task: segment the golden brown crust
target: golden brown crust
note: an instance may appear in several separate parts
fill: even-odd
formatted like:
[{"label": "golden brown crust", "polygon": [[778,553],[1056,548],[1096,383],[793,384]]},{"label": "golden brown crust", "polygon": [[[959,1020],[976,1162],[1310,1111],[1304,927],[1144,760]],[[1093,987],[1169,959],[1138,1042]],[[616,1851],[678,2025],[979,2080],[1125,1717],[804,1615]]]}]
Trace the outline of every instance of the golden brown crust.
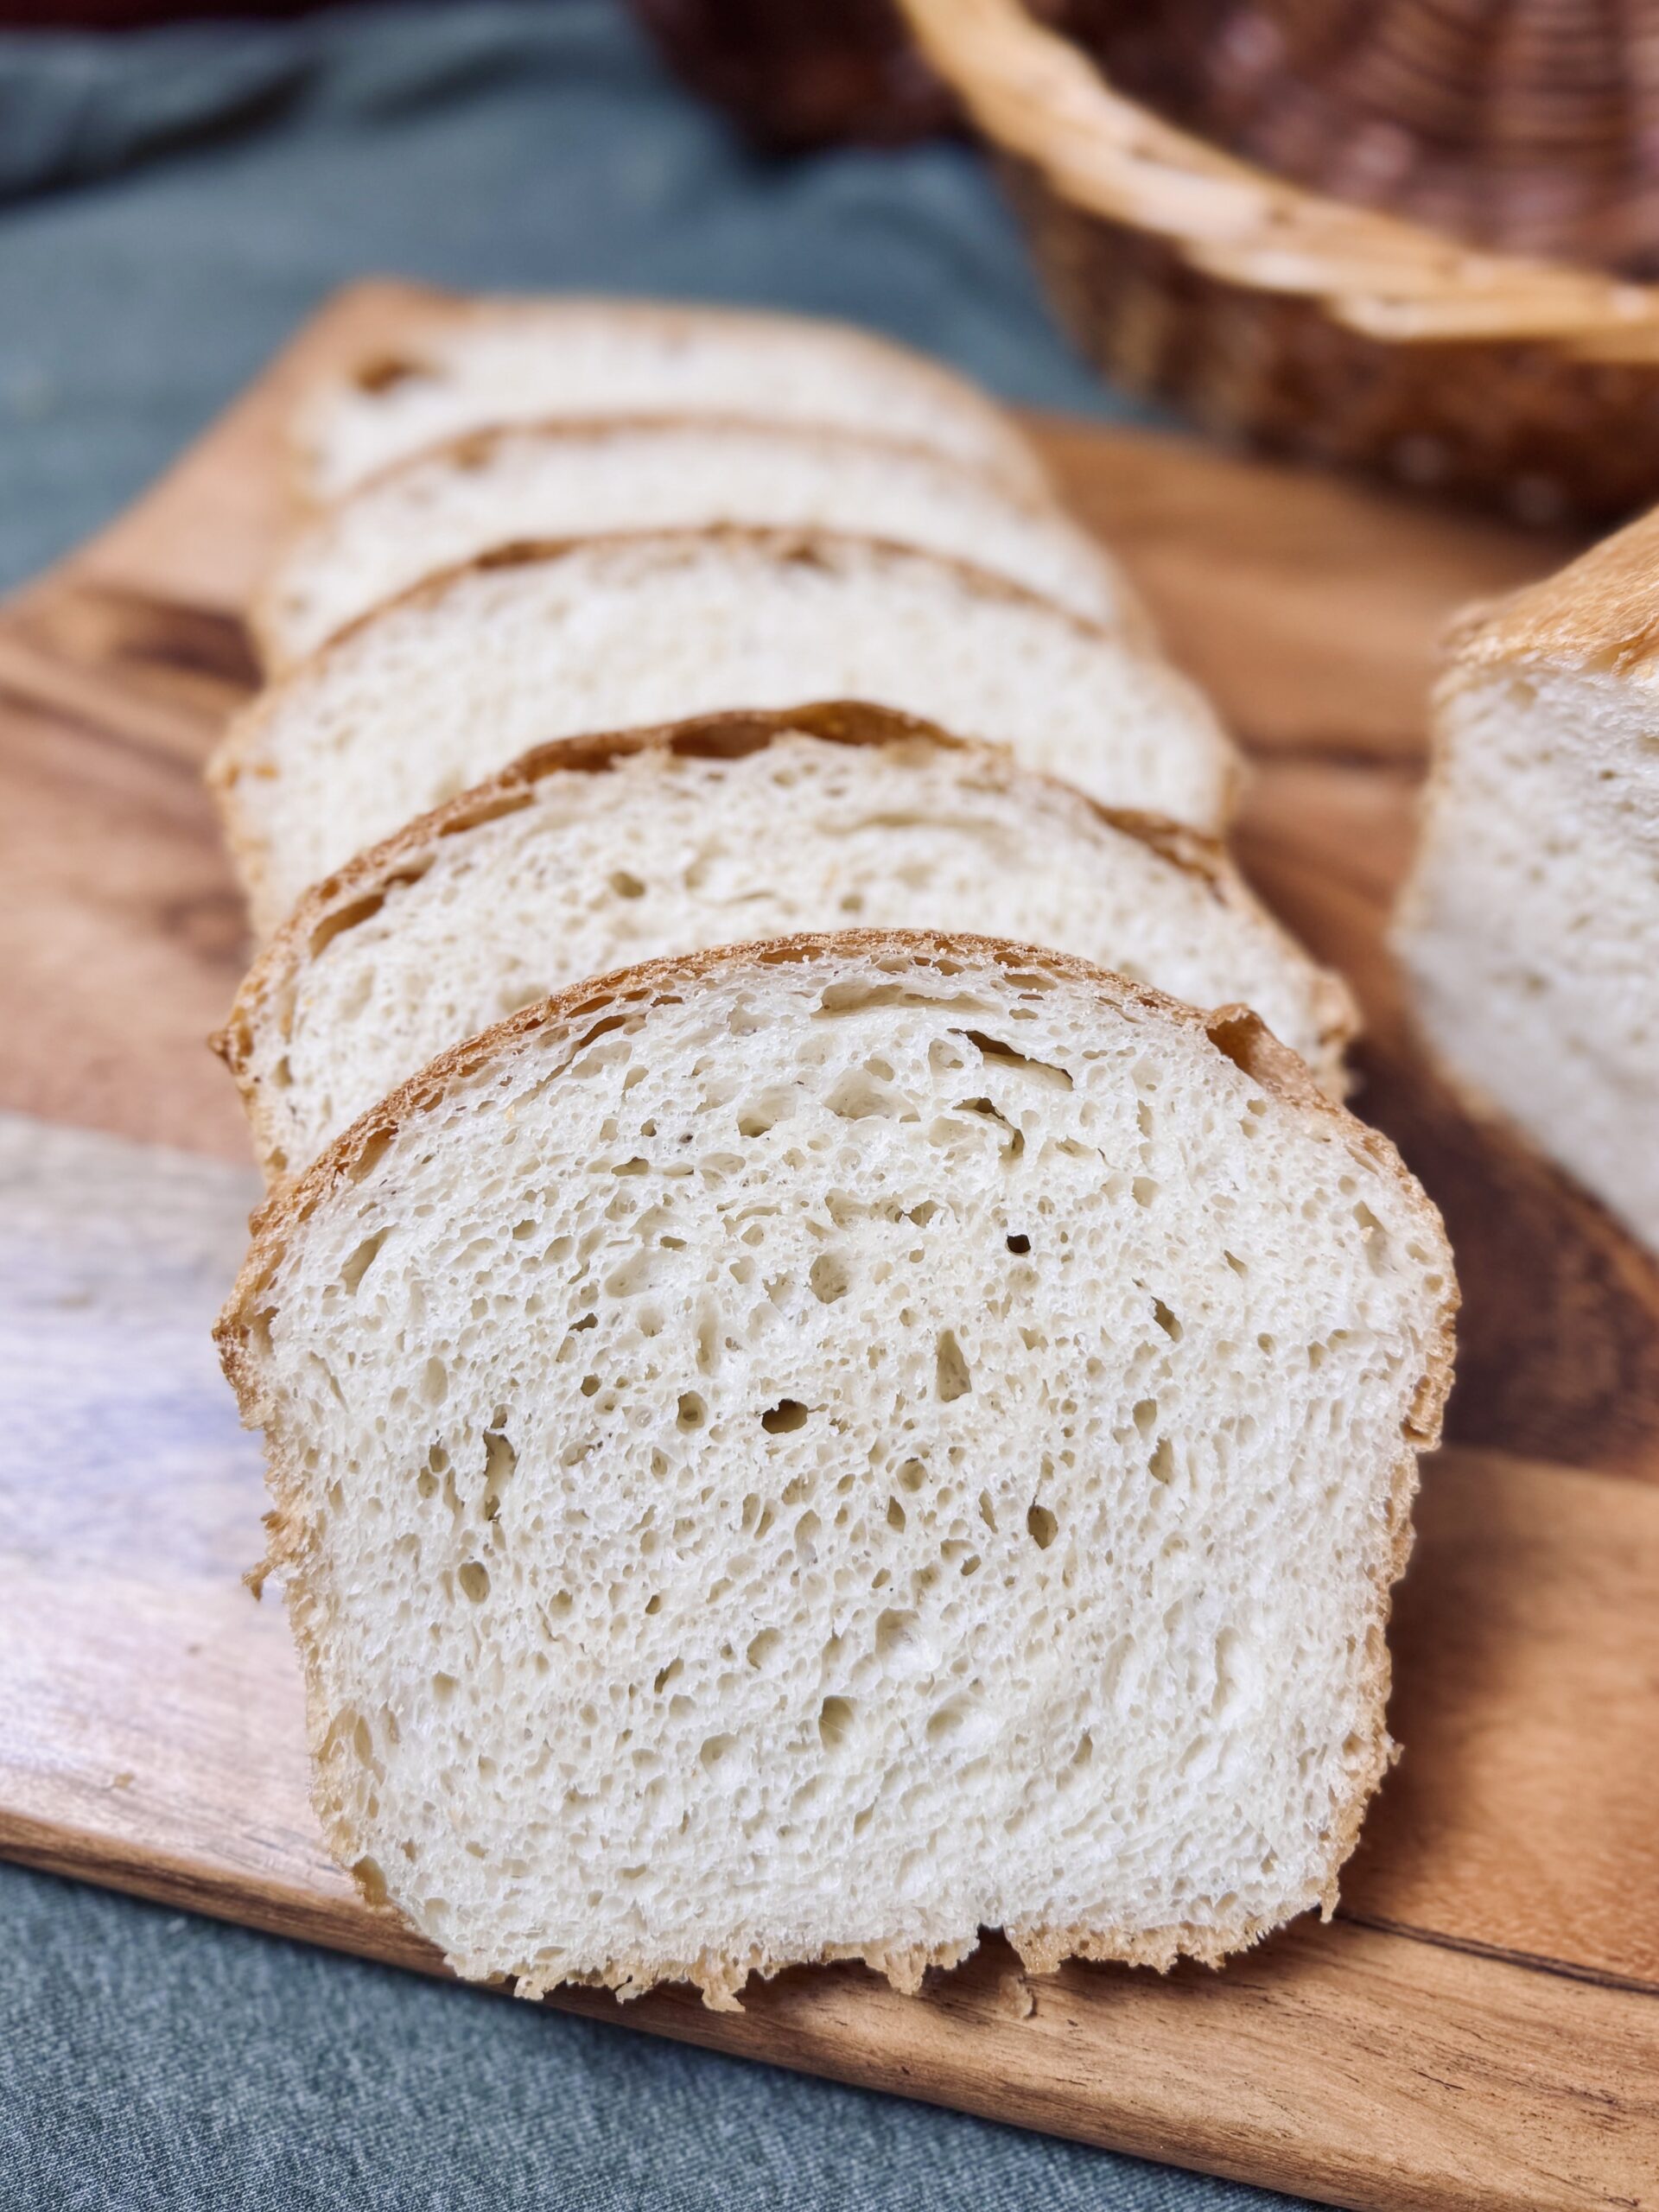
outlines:
[{"label": "golden brown crust", "polygon": [[[918,741],[984,760],[1008,780],[1064,793],[1109,830],[1130,837],[1205,885],[1217,903],[1272,932],[1288,955],[1301,959],[1304,950],[1253,896],[1218,840],[1157,815],[1108,806],[1053,776],[1022,766],[996,747],[960,739],[923,718],[862,701],[833,701],[774,710],[726,711],[617,733],[559,740],[542,745],[368,849],[308,892],[245,976],[225,1024],[209,1040],[237,1082],[263,1172],[270,1184],[288,1170],[253,1062],[262,1033],[272,1022],[287,1036],[301,973],[337,936],[377,912],[391,890],[426,873],[443,842],[532,804],[536,785],[561,773],[603,773],[620,760],[648,751],[732,760],[763,750],[781,737],[796,733],[855,748]],[[1341,1054],[1358,1029],[1358,1010],[1345,984],[1332,972],[1313,969],[1311,976],[1329,1078],[1339,1078]]]},{"label": "golden brown crust", "polygon": [[[1436,1445],[1451,1376],[1458,1290],[1440,1216],[1388,1141],[1318,1090],[1302,1064],[1246,1008],[1230,1007],[1205,1015],[1157,991],[1059,953],[963,933],[870,930],[787,938],[663,959],[575,985],[450,1050],[359,1119],[293,1184],[274,1194],[254,1216],[252,1245],[213,1334],[246,1426],[263,1426],[271,1414],[250,1341],[269,1324],[264,1300],[293,1234],[340,1184],[363,1181],[403,1128],[448,1099],[454,1087],[498,1065],[505,1068],[537,1039],[568,1039],[572,1055],[634,1011],[675,1001],[705,980],[734,969],[883,958],[948,975],[960,963],[989,961],[1011,976],[1041,971],[1091,989],[1102,1004],[1126,1015],[1152,1016],[1210,1043],[1274,1096],[1363,1156],[1396,1186],[1443,1276],[1425,1363],[1403,1425],[1387,1505],[1388,1547],[1375,1572],[1361,1690],[1364,1717],[1353,1732],[1347,1795],[1333,1809],[1319,1902],[1327,1917],[1335,1905],[1339,1870],[1354,1847],[1370,1796],[1396,1753],[1384,1724],[1390,1674],[1386,1636],[1391,1590],[1408,1556],[1418,1453]],[[1022,1927],[1008,1932],[1029,1967],[1047,1972],[1069,1955],[1167,1967],[1183,1955],[1214,1962],[1268,1932],[1267,1923],[1242,1916],[1215,1926],[1128,1932],[1107,1927]],[[353,1843],[328,1787],[323,1754],[327,1720],[307,1615],[311,1601],[303,1574],[305,1539],[297,1513],[298,1485],[273,1446],[269,1478],[276,1504],[268,1520],[271,1567],[299,1567],[287,1594],[305,1671],[315,1806],[334,1855],[349,1864]],[[747,1950],[683,1961],[615,1961],[601,1980],[633,1993],[683,1973],[718,2007],[730,2005],[747,1975],[798,1961]],[[906,1986],[930,1960],[911,1947],[874,1942],[859,1952]],[[527,1994],[544,1986],[526,1968]]]},{"label": "golden brown crust", "polygon": [[466,472],[481,468],[498,448],[518,442],[550,445],[589,445],[634,433],[760,434],[782,442],[845,452],[872,451],[922,462],[948,474],[981,480],[1031,520],[1049,520],[1070,531],[1093,553],[1111,584],[1112,631],[1148,644],[1154,636],[1150,619],[1106,549],[1040,485],[1011,483],[992,466],[906,438],[882,436],[874,432],[735,413],[678,414],[667,412],[518,419],[469,430],[409,452],[359,480],[346,494],[289,533],[247,611],[246,620],[261,662],[268,672],[282,673],[304,658],[287,652],[276,606],[278,587],[292,560],[327,537],[340,509],[420,468],[438,465]]},{"label": "golden brown crust", "polygon": [[1454,626],[1448,641],[1453,681],[1512,662],[1536,663],[1573,671],[1650,677],[1659,652],[1659,509],[1601,541],[1562,569],[1500,601],[1469,608]]},{"label": "golden brown crust", "polygon": [[290,470],[302,497],[315,503],[312,423],[341,389],[381,380],[392,384],[419,363],[407,358],[432,339],[446,343],[472,325],[518,321],[560,324],[602,320],[608,327],[645,327],[672,333],[714,329],[764,340],[781,333],[810,335],[826,346],[887,365],[900,364],[913,380],[931,389],[943,406],[966,412],[1002,434],[989,467],[1002,480],[1039,490],[1046,481],[1041,462],[1017,427],[984,390],[934,358],[856,324],[838,319],[703,305],[575,295],[548,298],[456,295],[423,286],[398,316],[397,327],[318,382],[289,424]]}]

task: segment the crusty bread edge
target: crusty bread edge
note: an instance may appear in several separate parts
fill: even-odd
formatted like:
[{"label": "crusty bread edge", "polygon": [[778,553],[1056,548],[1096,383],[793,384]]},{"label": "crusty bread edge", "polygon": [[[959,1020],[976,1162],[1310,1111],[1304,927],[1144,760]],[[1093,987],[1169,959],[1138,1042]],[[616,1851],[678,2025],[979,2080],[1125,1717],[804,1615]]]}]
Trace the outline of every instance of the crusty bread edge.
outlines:
[{"label": "crusty bread edge", "polygon": [[[1036,969],[1090,988],[1114,1012],[1151,1014],[1205,1039],[1286,1105],[1363,1155],[1396,1186],[1444,1278],[1421,1375],[1402,1426],[1402,1446],[1388,1481],[1386,1551],[1374,1576],[1360,1689],[1362,1749],[1351,1768],[1349,1794],[1335,1806],[1322,1882],[1274,1917],[1130,1931],[1108,1925],[1010,1927],[1008,1940],[1032,1971],[1052,1972],[1067,1956],[1167,1967],[1183,1955],[1215,1964],[1317,1903],[1328,1919],[1337,1902],[1339,1872],[1355,1846],[1370,1798],[1397,1753],[1385,1726],[1392,1671],[1387,1638],[1391,1590],[1409,1557],[1419,1453],[1437,1445],[1452,1375],[1458,1287],[1441,1217],[1388,1140],[1320,1091],[1303,1063],[1242,1006],[1201,1014],[1159,992],[1065,955],[965,933],[874,930],[803,936],[665,958],[576,984],[450,1049],[358,1120],[296,1181],[273,1195],[253,1217],[251,1246],[213,1334],[245,1427],[263,1427],[274,1415],[250,1341],[264,1325],[261,1301],[295,1232],[340,1184],[363,1181],[402,1128],[497,1061],[509,1061],[533,1039],[564,1028],[576,1052],[634,1007],[665,1001],[731,969],[900,956],[919,967],[987,960],[1010,972]],[[748,1974],[857,1955],[901,1989],[915,1987],[928,1964],[957,1964],[971,1945],[932,1949],[881,1941],[804,1958],[773,1955],[759,1946],[673,1961],[621,1958],[585,1980],[634,1995],[673,1978],[695,1981],[713,2009],[733,2009]],[[342,1808],[328,1796],[320,1758],[327,1725],[318,1660],[307,1630],[306,1535],[296,1508],[299,1486],[268,1436],[268,1555],[258,1574],[282,1570],[304,1675],[315,1808],[334,1857],[353,1866]],[[559,1981],[528,1970],[514,1979],[524,1996],[540,1996]]]},{"label": "crusty bread edge", "polygon": [[1609,674],[1652,683],[1659,670],[1659,509],[1655,509],[1595,543],[1562,568],[1501,598],[1467,607],[1452,623],[1445,641],[1451,676],[1476,675],[1507,665]]},{"label": "crusty bread edge", "polygon": [[282,676],[351,626],[343,622],[313,646],[294,652],[284,639],[276,605],[288,576],[332,537],[338,518],[356,502],[421,469],[440,465],[469,471],[480,466],[499,448],[518,441],[550,445],[588,443],[637,433],[757,434],[795,447],[867,452],[918,462],[945,475],[980,483],[1029,521],[1048,524],[1076,541],[1077,550],[1097,563],[1103,585],[1109,587],[1110,621],[1101,626],[1150,646],[1155,636],[1149,616],[1110,550],[1047,491],[1014,488],[992,470],[912,439],[890,438],[837,425],[823,427],[738,413],[677,414],[662,413],[518,419],[477,428],[417,448],[367,475],[340,499],[317,511],[284,537],[247,609],[245,619],[262,665],[268,674]]},{"label": "crusty bread edge", "polygon": [[1015,489],[1041,493],[1049,487],[1041,458],[1005,409],[976,381],[920,350],[847,320],[684,302],[669,302],[600,296],[461,296],[423,286],[422,297],[403,310],[393,327],[356,347],[347,359],[316,378],[290,412],[285,441],[289,478],[298,501],[314,510],[346,493],[326,493],[318,486],[315,455],[318,426],[332,404],[382,363],[397,366],[399,349],[418,346],[431,333],[445,342],[465,334],[468,325],[527,321],[556,324],[586,321],[677,330],[690,327],[766,339],[781,334],[817,339],[829,351],[901,368],[943,406],[976,421],[987,434],[987,457],[981,465]]},{"label": "crusty bread edge", "polygon": [[620,760],[647,752],[734,759],[761,752],[783,737],[798,734],[855,749],[917,741],[978,760],[1008,784],[1061,794],[1108,830],[1134,839],[1173,867],[1201,880],[1218,905],[1271,938],[1288,963],[1306,969],[1321,1050],[1314,1071],[1323,1087],[1342,1096],[1344,1052],[1359,1028],[1358,1008],[1342,978],[1319,964],[1255,897],[1217,839],[1159,815],[1109,806],[1052,774],[1027,767],[999,746],[960,739],[925,719],[870,702],[849,700],[810,702],[784,709],[722,710],[667,723],[549,741],[526,752],[496,773],[410,822],[310,888],[262,950],[240,985],[225,1023],[209,1039],[237,1083],[262,1173],[270,1187],[290,1172],[263,1081],[251,1072],[259,1041],[273,1024],[285,1042],[299,975],[335,937],[372,916],[391,890],[424,874],[443,842],[531,805],[537,785],[562,773],[602,773]]},{"label": "crusty bread edge", "polygon": [[329,662],[383,618],[434,602],[471,575],[578,556],[591,549],[664,546],[683,549],[688,556],[710,544],[730,543],[756,550],[784,563],[833,556],[843,549],[933,567],[976,594],[1046,613],[1088,638],[1113,645],[1160,671],[1205,726],[1218,766],[1217,825],[1224,827],[1234,811],[1243,774],[1242,759],[1205,694],[1158,650],[1154,640],[1105,626],[1010,579],[956,556],[874,536],[812,527],[717,524],[664,530],[607,532],[513,542],[434,572],[356,617],[312,652],[278,674],[226,725],[203,770],[240,882],[256,906],[264,880],[264,842],[254,831],[237,798],[237,787],[264,731],[296,693],[326,673]]}]

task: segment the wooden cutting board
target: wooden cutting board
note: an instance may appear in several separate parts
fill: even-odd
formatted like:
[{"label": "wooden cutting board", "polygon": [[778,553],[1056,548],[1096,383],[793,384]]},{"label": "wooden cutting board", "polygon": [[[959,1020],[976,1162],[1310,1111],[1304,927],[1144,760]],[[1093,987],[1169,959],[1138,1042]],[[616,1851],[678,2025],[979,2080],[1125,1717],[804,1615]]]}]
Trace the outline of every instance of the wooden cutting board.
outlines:
[{"label": "wooden cutting board", "polygon": [[[1398,1602],[1394,1727],[1408,1750],[1372,1815],[1332,1924],[1304,1920],[1221,1973],[1078,1967],[1028,1980],[998,1941],[907,1999],[856,1967],[788,1974],[722,2017],[677,1989],[630,2005],[575,1993],[568,2009],[1357,2208],[1659,2206],[1659,1273],[1536,1158],[1462,1118],[1411,1054],[1381,932],[1409,842],[1433,639],[1452,607],[1554,566],[1563,545],[1175,442],[1052,422],[1038,430],[1069,497],[1111,537],[1154,604],[1175,654],[1210,687],[1254,756],[1240,849],[1263,893],[1357,984],[1370,1025],[1357,1106],[1391,1130],[1447,1214],[1466,1294],[1452,1447],[1427,1468],[1417,1554]],[[236,1574],[260,1550],[257,1459],[232,1426],[203,1333],[233,1263],[253,1184],[232,1088],[200,1041],[225,1009],[245,954],[240,913],[198,777],[202,757],[254,675],[238,614],[285,511],[275,435],[287,393],[307,368],[382,331],[400,296],[383,284],[342,296],[157,487],[105,533],[0,612],[0,1384],[9,1434],[0,1455],[0,1851],[36,1866],[430,1972],[436,1955],[361,1900],[323,1855],[307,1805],[298,1683],[279,1609],[253,1603]]]}]

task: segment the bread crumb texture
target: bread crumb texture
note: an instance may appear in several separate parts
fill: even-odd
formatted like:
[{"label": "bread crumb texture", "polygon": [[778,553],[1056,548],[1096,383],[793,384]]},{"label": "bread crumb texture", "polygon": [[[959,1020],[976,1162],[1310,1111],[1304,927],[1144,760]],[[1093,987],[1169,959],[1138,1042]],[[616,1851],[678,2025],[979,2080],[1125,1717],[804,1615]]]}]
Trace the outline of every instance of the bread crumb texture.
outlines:
[{"label": "bread crumb texture", "polygon": [[730,2005],[747,1976],[800,1961],[861,1957],[906,1988],[1001,1926],[1031,1970],[1073,1955],[1154,1963],[1220,1956],[1333,1893],[1367,1797],[1388,1763],[1386,1604],[1406,1551],[1415,1450],[1437,1434],[1455,1291],[1438,1218],[1385,1143],[1330,1103],[1242,1011],[1215,1022],[1077,961],[982,939],[871,932],[703,953],[579,988],[456,1050],[356,1124],[266,1215],[219,1334],[228,1371],[270,1445],[274,1538],[308,1678],[317,1806],[337,1856],[472,1977],[509,1977],[529,1997],[574,1980],[636,1993],[674,1977]]}]

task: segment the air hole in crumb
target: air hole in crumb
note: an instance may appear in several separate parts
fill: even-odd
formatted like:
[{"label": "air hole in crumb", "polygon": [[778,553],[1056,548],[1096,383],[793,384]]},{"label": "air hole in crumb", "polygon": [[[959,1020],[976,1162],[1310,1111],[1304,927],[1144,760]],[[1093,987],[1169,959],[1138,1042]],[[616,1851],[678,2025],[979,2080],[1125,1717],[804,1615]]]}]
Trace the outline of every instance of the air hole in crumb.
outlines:
[{"label": "air hole in crumb", "polygon": [[1163,1300],[1154,1296],[1154,1317],[1160,1329],[1173,1341],[1180,1341],[1184,1333],[1182,1324]]},{"label": "air hole in crumb", "polygon": [[1172,1445],[1167,1436],[1160,1439],[1148,1460],[1148,1469],[1154,1478],[1160,1483],[1167,1483],[1172,1479],[1174,1470]]},{"label": "air hole in crumb", "polygon": [[1031,1249],[1030,1237],[1024,1234],[1014,1234],[1007,1238],[1007,1247],[1009,1252],[1020,1255],[1027,1255]]},{"label": "air hole in crumb", "polygon": [[580,1386],[581,1394],[585,1397],[591,1397],[597,1394],[601,1387],[601,1379],[597,1375],[590,1373],[584,1376]]},{"label": "air hole in crumb", "polygon": [[712,1770],[734,1748],[736,1738],[729,1733],[723,1733],[706,1738],[701,1746],[699,1755],[700,1762],[706,1770]]},{"label": "air hole in crumb", "polygon": [[926,1725],[925,1733],[928,1742],[935,1744],[947,1742],[960,1733],[968,1718],[970,1702],[964,1699],[954,1699],[935,1711]]},{"label": "air hole in crumb", "polygon": [[1139,1176],[1135,1179],[1132,1186],[1132,1194],[1135,1203],[1141,1207],[1149,1207],[1158,1197],[1160,1186],[1154,1179],[1146,1176]]},{"label": "air hole in crumb", "polygon": [[1154,1398],[1146,1398],[1136,1402],[1133,1409],[1133,1420],[1137,1429],[1142,1436],[1149,1435],[1156,1423],[1159,1411],[1158,1402]]},{"label": "air hole in crumb", "polygon": [[457,1578],[462,1591],[474,1603],[482,1602],[488,1595],[491,1582],[487,1570],[479,1560],[467,1560],[459,1567]]},{"label": "air hole in crumb", "polygon": [[618,897],[628,899],[638,899],[645,894],[645,887],[642,880],[628,871],[620,869],[613,872],[609,878],[609,887]]},{"label": "air hole in crumb", "polygon": [[946,1330],[940,1332],[936,1347],[936,1392],[942,1402],[950,1402],[970,1393],[972,1385],[969,1369],[953,1331]]},{"label": "air hole in crumb", "polygon": [[760,1631],[750,1640],[746,1649],[746,1656],[748,1665],[758,1669],[762,1668],[781,1641],[780,1631],[769,1629]]},{"label": "air hole in crumb", "polygon": [[352,1872],[365,1899],[372,1907],[383,1906],[387,1903],[388,1892],[384,1872],[375,1859],[365,1856],[354,1863]]},{"label": "air hole in crumb", "polygon": [[913,1459],[905,1462],[899,1470],[897,1479],[901,1488],[912,1494],[921,1489],[926,1478],[926,1467],[921,1460]]},{"label": "air hole in crumb", "polygon": [[823,1099],[827,1110],[839,1118],[853,1121],[894,1114],[897,1101],[866,1065],[848,1071]]},{"label": "air hole in crumb", "polygon": [[808,1282],[814,1294],[823,1304],[835,1303],[846,1294],[850,1282],[849,1274],[844,1261],[832,1254],[823,1254],[814,1260],[809,1271]]},{"label": "air hole in crumb", "polygon": [[1362,1202],[1353,1209],[1354,1217],[1361,1230],[1363,1243],[1373,1269],[1380,1271],[1384,1264],[1388,1244],[1387,1233],[1382,1225],[1367,1205]]},{"label": "air hole in crumb", "polygon": [[677,1425],[683,1431],[695,1430],[702,1425],[707,1416],[707,1409],[703,1400],[696,1393],[688,1392],[682,1395],[677,1402]]},{"label": "air hole in crumb", "polygon": [[818,1724],[821,1741],[825,1750],[836,1751],[846,1742],[853,1725],[855,1709],[852,1700],[838,1696],[831,1696],[824,1699],[821,1707]]},{"label": "air hole in crumb", "polygon": [[1046,1550],[1052,1545],[1058,1533],[1058,1521],[1053,1512],[1040,1503],[1033,1503],[1027,1516],[1027,1531],[1039,1549]]},{"label": "air hole in crumb", "polygon": [[342,1285],[349,1293],[356,1294],[364,1275],[383,1247],[391,1233],[389,1230],[384,1230],[360,1243],[347,1258],[341,1269],[340,1279]]},{"label": "air hole in crumb", "polygon": [[493,1522],[499,1516],[502,1497],[517,1468],[518,1456],[515,1448],[505,1434],[498,1431],[486,1431],[484,1437],[485,1456],[483,1510],[486,1520]]},{"label": "air hole in crumb", "polygon": [[979,1513],[985,1525],[995,1534],[997,1529],[997,1522],[992,1501],[988,1490],[982,1490],[978,1501]]},{"label": "air hole in crumb", "polygon": [[879,1616],[875,1629],[875,1651],[880,1657],[887,1658],[915,1642],[917,1616],[912,1611],[889,1608]]},{"label": "air hole in crumb", "polygon": [[791,1433],[804,1427],[809,1417],[809,1408],[800,1402],[785,1398],[761,1415],[761,1427],[769,1434]]},{"label": "air hole in crumb", "polygon": [[896,1497],[890,1498],[886,1516],[889,1527],[901,1534],[906,1527],[906,1516],[905,1510]]}]

